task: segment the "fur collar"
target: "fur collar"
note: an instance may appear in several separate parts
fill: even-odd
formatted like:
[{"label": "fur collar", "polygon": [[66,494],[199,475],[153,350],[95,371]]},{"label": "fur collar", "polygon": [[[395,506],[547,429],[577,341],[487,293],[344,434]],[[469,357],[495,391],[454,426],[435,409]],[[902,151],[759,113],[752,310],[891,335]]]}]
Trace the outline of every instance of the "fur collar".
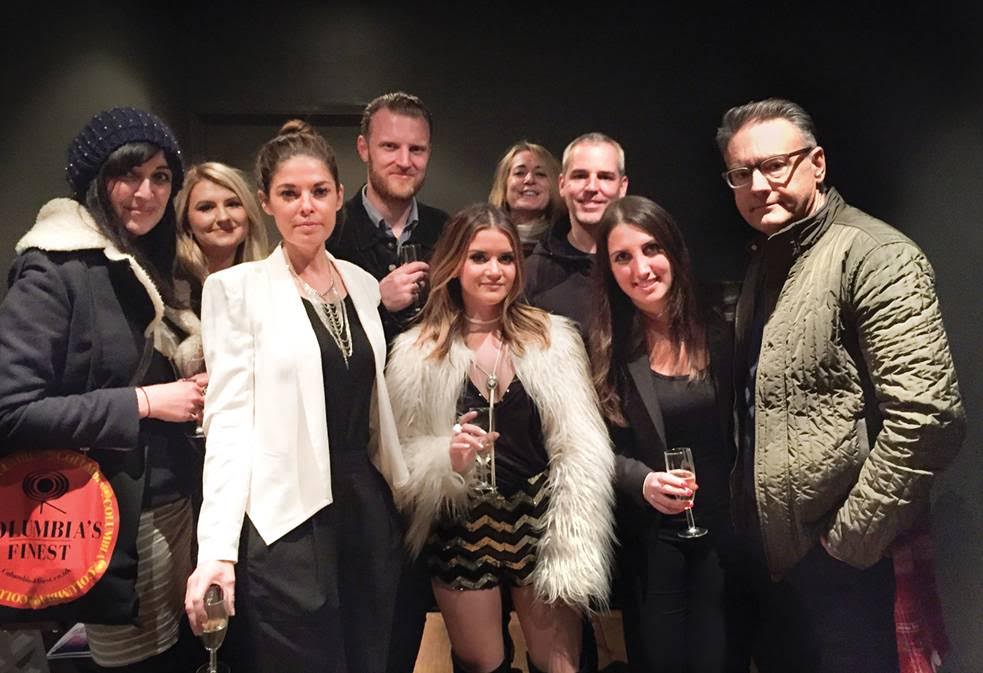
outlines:
[{"label": "fur collar", "polygon": [[16,244],[15,249],[18,254],[32,248],[50,252],[65,252],[87,250],[101,250],[110,261],[124,261],[129,264],[134,275],[144,288],[154,308],[155,316],[146,331],[148,335],[158,327],[165,313],[165,308],[161,295],[148,274],[131,255],[122,252],[103,234],[87,209],[71,198],[56,198],[45,204],[39,212],[35,224]]}]

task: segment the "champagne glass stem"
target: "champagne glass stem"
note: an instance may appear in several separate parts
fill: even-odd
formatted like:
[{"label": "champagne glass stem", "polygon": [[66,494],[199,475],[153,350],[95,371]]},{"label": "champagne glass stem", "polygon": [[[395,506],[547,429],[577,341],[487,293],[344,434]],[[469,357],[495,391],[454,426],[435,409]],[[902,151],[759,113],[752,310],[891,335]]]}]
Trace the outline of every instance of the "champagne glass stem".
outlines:
[{"label": "champagne glass stem", "polygon": [[[489,433],[495,433],[495,413],[494,415],[497,387],[489,392],[489,400],[490,404],[489,411]],[[493,488],[497,488],[495,457],[495,442],[493,439],[490,444],[490,470],[491,484]]]},{"label": "champagne glass stem", "polygon": [[217,649],[209,649],[209,673],[217,673]]},{"label": "champagne glass stem", "polygon": [[695,531],[696,529],[695,517],[691,509],[685,510],[686,518],[688,526],[691,531]]}]

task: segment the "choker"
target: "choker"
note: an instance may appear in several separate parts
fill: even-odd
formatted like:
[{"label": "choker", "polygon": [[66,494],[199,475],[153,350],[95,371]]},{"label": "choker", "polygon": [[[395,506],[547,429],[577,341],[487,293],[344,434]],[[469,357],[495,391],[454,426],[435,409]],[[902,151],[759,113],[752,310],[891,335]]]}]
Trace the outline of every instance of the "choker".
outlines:
[{"label": "choker", "polygon": [[479,325],[489,325],[494,324],[501,321],[502,317],[498,317],[486,320],[479,319],[468,316],[465,312],[464,316],[467,322],[472,324]]}]

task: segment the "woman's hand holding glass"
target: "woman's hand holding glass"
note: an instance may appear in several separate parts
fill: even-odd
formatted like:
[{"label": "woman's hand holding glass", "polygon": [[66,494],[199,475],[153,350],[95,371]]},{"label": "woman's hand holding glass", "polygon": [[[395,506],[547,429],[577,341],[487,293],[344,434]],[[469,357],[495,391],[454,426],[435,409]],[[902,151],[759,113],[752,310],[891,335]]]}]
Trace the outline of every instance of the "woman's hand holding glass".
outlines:
[{"label": "woman's hand holding glass", "polygon": [[461,416],[453,427],[450,448],[450,456],[452,469],[459,474],[463,474],[469,470],[473,464],[477,453],[487,450],[490,445],[498,436],[498,432],[488,433],[479,426],[471,423],[478,415],[478,411],[469,411]]},{"label": "woman's hand holding glass", "polygon": [[199,420],[204,406],[204,390],[209,379],[206,372],[194,376],[169,383],[141,386],[135,390],[140,417],[154,418],[162,421],[183,423]]},{"label": "woman's hand holding glass", "polygon": [[227,616],[235,616],[235,600],[234,596],[235,578],[234,562],[214,560],[200,562],[197,568],[188,579],[185,600],[185,609],[191,627],[194,633],[200,636],[209,618],[205,609],[205,596],[210,586],[214,584],[219,586],[222,590]]},{"label": "woman's hand holding glass", "polygon": [[698,489],[698,485],[694,482],[668,472],[660,471],[653,471],[648,474],[643,484],[642,493],[644,498],[649,504],[660,512],[667,515],[677,515],[692,507],[694,492]]}]

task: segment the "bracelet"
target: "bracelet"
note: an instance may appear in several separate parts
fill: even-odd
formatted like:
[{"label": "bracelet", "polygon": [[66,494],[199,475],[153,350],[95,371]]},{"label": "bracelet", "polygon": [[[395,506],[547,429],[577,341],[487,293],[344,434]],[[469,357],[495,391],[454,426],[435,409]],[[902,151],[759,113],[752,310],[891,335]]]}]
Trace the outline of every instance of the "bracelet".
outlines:
[{"label": "bracelet", "polygon": [[147,411],[146,418],[149,418],[151,414],[151,406],[149,401],[149,397],[144,388],[142,387],[137,387],[136,390],[143,393],[147,407]]}]

